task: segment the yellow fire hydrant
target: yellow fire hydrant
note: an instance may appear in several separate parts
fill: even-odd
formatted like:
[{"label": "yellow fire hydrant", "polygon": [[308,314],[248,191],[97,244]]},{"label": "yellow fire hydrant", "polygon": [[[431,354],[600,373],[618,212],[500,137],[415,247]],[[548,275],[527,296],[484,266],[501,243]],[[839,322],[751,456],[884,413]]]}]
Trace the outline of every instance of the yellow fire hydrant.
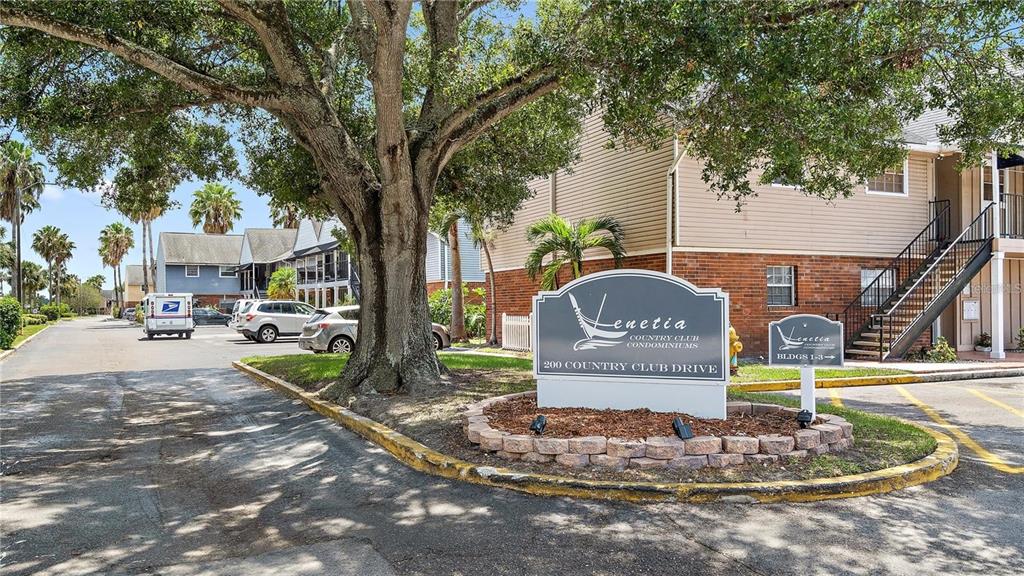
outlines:
[{"label": "yellow fire hydrant", "polygon": [[730,325],[729,331],[730,353],[730,374],[734,375],[738,373],[738,355],[743,349],[743,345],[735,329]]}]

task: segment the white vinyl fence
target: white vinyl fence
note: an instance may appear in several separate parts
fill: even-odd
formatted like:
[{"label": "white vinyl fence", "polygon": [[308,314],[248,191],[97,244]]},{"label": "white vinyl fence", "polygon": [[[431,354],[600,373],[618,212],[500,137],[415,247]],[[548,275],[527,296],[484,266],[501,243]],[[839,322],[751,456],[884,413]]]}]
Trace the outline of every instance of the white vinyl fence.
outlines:
[{"label": "white vinyl fence", "polygon": [[532,334],[531,326],[532,314],[524,316],[518,315],[511,315],[503,313],[501,321],[502,323],[502,348],[505,349],[523,351],[530,351]]}]

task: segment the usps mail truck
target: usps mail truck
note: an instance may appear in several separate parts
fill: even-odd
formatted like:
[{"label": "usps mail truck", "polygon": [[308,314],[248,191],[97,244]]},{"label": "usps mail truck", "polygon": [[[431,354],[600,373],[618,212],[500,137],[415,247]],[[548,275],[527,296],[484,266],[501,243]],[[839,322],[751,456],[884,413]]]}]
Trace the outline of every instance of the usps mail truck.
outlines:
[{"label": "usps mail truck", "polygon": [[145,335],[150,339],[159,334],[175,334],[179,337],[190,338],[194,329],[194,323],[192,313],[192,293],[151,293],[146,295],[140,304],[143,308],[144,316],[143,330]]}]

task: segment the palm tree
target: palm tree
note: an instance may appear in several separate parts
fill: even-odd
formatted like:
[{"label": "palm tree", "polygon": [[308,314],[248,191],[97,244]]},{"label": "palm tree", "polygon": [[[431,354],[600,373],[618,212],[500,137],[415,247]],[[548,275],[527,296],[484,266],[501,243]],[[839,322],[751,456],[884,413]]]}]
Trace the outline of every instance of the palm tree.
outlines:
[{"label": "palm tree", "polygon": [[[558,271],[565,265],[569,265],[573,280],[583,276],[583,255],[586,250],[594,248],[603,248],[611,252],[616,268],[620,267],[625,256],[623,245],[624,236],[621,224],[613,217],[585,218],[572,223],[556,214],[551,214],[545,218],[529,226],[526,233],[528,240],[534,244],[534,249],[527,257],[525,264],[527,273],[532,281],[544,267],[540,288],[547,290],[558,289]],[[543,261],[549,255],[551,259],[545,268]]]},{"label": "palm tree", "polygon": [[96,274],[86,279],[83,284],[91,286],[98,290],[102,290],[102,288],[105,283],[106,277],[102,274]]},{"label": "palm tree", "polygon": [[66,263],[72,256],[76,246],[66,233],[61,233],[58,238],[54,254],[54,261],[57,271],[55,278],[56,284],[56,297],[58,306],[61,302],[61,298],[62,292],[61,287],[62,281],[66,272]]},{"label": "palm tree", "polygon": [[496,300],[495,273],[491,253],[496,241],[497,231],[493,228],[480,221],[470,221],[471,237],[475,247],[484,251],[486,261],[488,269],[488,288],[489,302],[487,306],[490,323],[490,336],[487,345],[497,345],[496,325]]},{"label": "palm tree", "polygon": [[48,279],[47,288],[52,300],[55,294],[54,285],[54,264],[56,257],[61,234],[60,230],[56,227],[51,225],[45,225],[33,234],[31,248],[47,263],[47,277]]},{"label": "palm tree", "polygon": [[465,311],[462,292],[462,275],[459,230],[458,226],[461,215],[458,211],[450,210],[432,214],[431,223],[436,233],[442,237],[447,237],[451,255],[452,282],[451,295],[452,314],[451,318],[450,337],[453,342],[461,342],[467,339],[465,328]]},{"label": "palm tree", "polygon": [[32,161],[32,151],[25,144],[10,140],[3,144],[0,154],[0,218],[12,223],[12,234],[15,245],[15,255],[12,273],[12,285],[16,296],[21,303],[23,296],[21,277],[21,247],[20,228],[25,215],[39,207],[39,199],[44,187],[43,165]]},{"label": "palm tree", "polygon": [[134,246],[134,238],[131,228],[119,222],[115,222],[102,229],[99,237],[100,243],[99,252],[104,264],[111,266],[114,270],[114,280],[115,298],[118,303],[119,309],[123,309],[124,305],[123,295],[123,286],[120,280],[120,265],[123,258]]},{"label": "palm tree", "polygon": [[279,201],[272,198],[269,203],[272,221],[273,226],[282,227],[288,229],[296,229],[299,227],[300,215],[300,209],[298,204],[293,202]]},{"label": "palm tree", "polygon": [[198,227],[202,223],[204,233],[225,234],[232,229],[234,221],[238,220],[242,214],[241,203],[235,197],[234,191],[221,183],[207,183],[200,190],[196,191],[189,212],[194,227]]},{"label": "palm tree", "polygon": [[47,282],[46,275],[41,265],[31,261],[26,261],[22,263],[22,287],[24,291],[25,301],[25,306],[30,306],[36,302],[38,296],[38,292],[46,288]]}]

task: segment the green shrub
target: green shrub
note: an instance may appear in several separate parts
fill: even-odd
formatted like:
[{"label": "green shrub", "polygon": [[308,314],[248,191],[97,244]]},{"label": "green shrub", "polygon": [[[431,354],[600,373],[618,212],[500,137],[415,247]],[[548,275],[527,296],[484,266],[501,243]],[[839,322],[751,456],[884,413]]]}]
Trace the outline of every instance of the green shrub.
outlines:
[{"label": "green shrub", "polygon": [[24,314],[22,317],[22,326],[46,324],[47,319],[44,315],[31,314]]},{"label": "green shrub", "polygon": [[[486,332],[486,305],[483,301],[485,292],[483,288],[470,289],[464,283],[463,288],[463,295],[465,319],[465,326],[468,337],[475,338],[484,336]],[[433,292],[428,298],[431,321],[450,328],[452,316],[451,289],[446,288]],[[481,303],[471,304],[467,302],[471,296],[481,299]]]},{"label": "green shrub", "polygon": [[944,337],[939,337],[934,347],[933,347],[925,353],[925,358],[930,362],[946,363],[958,361],[958,357],[956,351],[952,348]]},{"label": "green shrub", "polygon": [[111,308],[111,316],[114,318],[119,318],[120,316],[120,310],[118,306],[116,305],[112,305]]},{"label": "green shrub", "polygon": [[49,321],[55,321],[59,319],[61,315],[61,311],[56,304],[47,304],[40,307],[40,313],[46,316]]},{"label": "green shrub", "polygon": [[992,346],[992,339],[990,334],[986,332],[981,332],[976,339],[975,344],[980,347],[987,348]]},{"label": "green shrub", "polygon": [[142,324],[144,320],[144,316],[143,307],[139,305],[135,307],[135,312],[134,321],[137,323]]},{"label": "green shrub", "polygon": [[16,298],[9,296],[0,299],[0,348],[5,349],[10,348],[13,342],[20,332],[22,327],[22,307]]}]

